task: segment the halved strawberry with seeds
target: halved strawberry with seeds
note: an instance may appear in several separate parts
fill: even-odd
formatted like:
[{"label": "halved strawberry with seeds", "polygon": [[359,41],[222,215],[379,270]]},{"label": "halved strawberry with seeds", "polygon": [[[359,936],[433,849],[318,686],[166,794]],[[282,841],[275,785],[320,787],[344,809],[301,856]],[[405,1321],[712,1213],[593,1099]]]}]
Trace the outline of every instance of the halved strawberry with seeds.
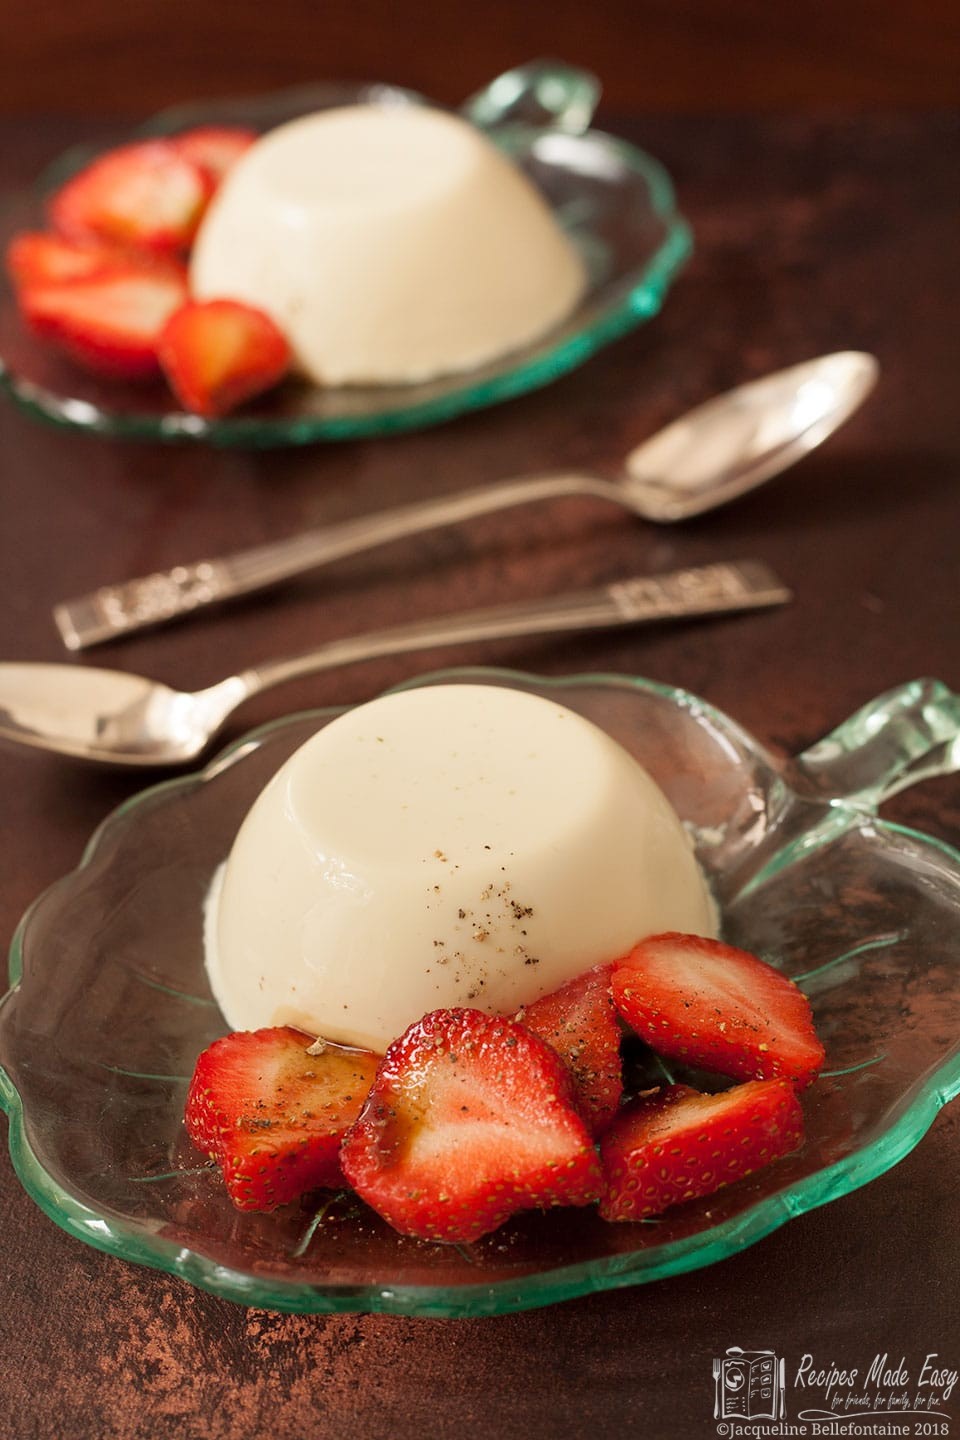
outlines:
[{"label": "halved strawberry with seeds", "polygon": [[168,318],[185,302],[187,290],[185,278],[174,269],[127,265],[75,280],[47,285],[27,286],[18,298],[25,318],[38,334],[56,343],[85,368],[119,378],[142,379],[158,372],[157,343]]},{"label": "halved strawberry with seeds", "polygon": [[548,1042],[563,1058],[571,1071],[578,1100],[594,1134],[599,1134],[616,1114],[623,1088],[620,1052],[621,1031],[611,992],[612,964],[592,968],[528,1006],[516,1017],[523,1025]]},{"label": "halved strawberry with seeds", "polygon": [[209,125],[193,128],[170,137],[171,142],[180,153],[209,173],[217,184],[241,156],[259,138],[256,131],[243,127]]},{"label": "halved strawberry with seeds", "polygon": [[126,145],[105,153],[65,183],[50,200],[49,212],[52,223],[65,236],[77,239],[90,238],[165,253],[183,252],[190,244],[214,188],[213,176],[167,140],[150,140]]},{"label": "halved strawberry with seeds", "polygon": [[320,1053],[311,1054],[311,1038],[290,1027],[274,1027],[251,1032],[234,1032],[212,1043],[198,1059],[187,1097],[185,1122],[192,1141],[219,1163],[230,1198],[239,1209],[269,1211],[311,1189],[343,1185],[338,1152],[344,1132],[358,1115],[374,1077],[379,1057],[366,1051],[327,1044]]},{"label": "halved strawberry with seeds", "polygon": [[608,1221],[632,1221],[659,1214],[676,1203],[707,1195],[750,1174],[798,1148],[804,1136],[801,1106],[790,1080],[751,1081],[715,1095],[703,1094],[678,1084],[625,1107],[599,1142],[605,1178],[599,1213]]},{"label": "halved strawberry with seeds", "polygon": [[388,1048],[363,1111],[344,1139],[341,1155],[343,1171],[358,1193],[399,1232],[430,1240],[468,1243],[493,1230],[518,1211],[557,1205],[586,1205],[597,1198],[601,1171],[590,1135],[575,1106],[572,1082],[564,1062],[547,1044],[518,1023],[470,1009],[447,1009],[429,1013]]},{"label": "halved strawberry with seeds", "polygon": [[205,416],[219,416],[278,383],[286,373],[290,362],[290,346],[271,318],[260,310],[229,299],[216,299],[207,301],[191,301],[171,317],[158,343],[161,365],[176,396],[187,409]]},{"label": "halved strawberry with seeds", "polygon": [[804,1084],[812,1080],[824,1063],[824,1050],[814,1030],[809,1001],[789,978],[753,955],[717,941],[698,936],[670,933],[645,939],[613,967],[612,987],[615,1004],[626,1021],[658,1054],[742,1080],[787,1077]]}]

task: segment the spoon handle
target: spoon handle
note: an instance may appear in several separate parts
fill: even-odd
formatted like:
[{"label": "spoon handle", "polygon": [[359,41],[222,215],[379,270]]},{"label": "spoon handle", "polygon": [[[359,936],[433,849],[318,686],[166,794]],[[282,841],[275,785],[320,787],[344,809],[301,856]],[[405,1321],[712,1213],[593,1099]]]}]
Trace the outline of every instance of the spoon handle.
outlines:
[{"label": "spoon handle", "polygon": [[788,601],[792,595],[765,563],[754,560],[720,563],[612,583],[597,589],[551,597],[543,600],[493,607],[371,632],[361,636],[335,640],[307,653],[262,664],[237,677],[242,684],[242,699],[300,676],[385,655],[493,639],[602,628],[772,606]]},{"label": "spoon handle", "polygon": [[345,557],[397,540],[519,505],[560,496],[588,494],[629,504],[615,483],[588,474],[558,473],[510,480],[352,519],[339,524],[305,531],[276,542],[185,565],[105,587],[55,606],[54,618],[67,649],[77,651],[132,632],[186,616],[207,605],[272,586],[281,581]]}]

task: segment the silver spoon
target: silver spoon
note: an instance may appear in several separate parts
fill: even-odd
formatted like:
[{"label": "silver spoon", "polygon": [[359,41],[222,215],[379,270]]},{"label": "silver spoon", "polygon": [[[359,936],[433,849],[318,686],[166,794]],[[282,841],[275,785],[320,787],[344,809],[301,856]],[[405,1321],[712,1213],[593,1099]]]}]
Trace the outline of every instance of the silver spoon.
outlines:
[{"label": "silver spoon", "polygon": [[0,738],[84,759],[118,766],[175,766],[196,759],[239,704],[262,691],[301,676],[378,656],[489,639],[616,626],[639,622],[757,608],[784,603],[791,595],[766,565],[757,561],[722,563],[619,582],[594,590],[432,619],[328,643],[308,653],[259,665],[198,692],[181,692],[143,677],[114,670],[63,664],[0,663]]},{"label": "silver spoon", "polygon": [[682,520],[723,505],[780,473],[822,442],[853,413],[873,388],[878,374],[877,360],[867,353],[845,350],[797,365],[735,389],[696,408],[630,452],[619,480],[581,473],[560,473],[511,480],[362,517],[217,559],[209,559],[104,588],[57,606],[53,614],[67,648],[78,650],[127,633],[189,614],[208,604],[261,589],[308,570],[385,543],[503,509],[552,497],[585,494],[611,500],[644,519],[661,522]]}]

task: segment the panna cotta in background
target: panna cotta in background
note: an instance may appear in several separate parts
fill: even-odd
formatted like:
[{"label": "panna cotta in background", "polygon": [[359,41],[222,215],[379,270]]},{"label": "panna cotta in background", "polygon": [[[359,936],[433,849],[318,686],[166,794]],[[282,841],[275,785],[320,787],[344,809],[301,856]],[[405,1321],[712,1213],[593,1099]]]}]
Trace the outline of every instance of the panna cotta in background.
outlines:
[{"label": "panna cotta in background", "polygon": [[408,383],[473,368],[539,338],[572,311],[586,285],[582,262],[535,187],[481,133],[462,119],[423,106],[369,106],[340,107],[295,120],[265,135],[233,166],[202,222],[190,261],[190,287],[196,299],[232,298],[265,310],[289,339],[299,368],[317,384]]},{"label": "panna cotta in background", "polygon": [[616,958],[648,934],[670,930],[715,935],[715,911],[686,834],[664,795],[634,759],[598,727],[552,700],[507,688],[452,683],[395,693],[349,711],[323,728],[284,764],[253,805],[207,900],[207,970],[216,1000],[234,1030],[288,1023],[331,1040],[382,1050],[411,1023],[432,1009],[460,1005],[509,1014],[594,965]]}]

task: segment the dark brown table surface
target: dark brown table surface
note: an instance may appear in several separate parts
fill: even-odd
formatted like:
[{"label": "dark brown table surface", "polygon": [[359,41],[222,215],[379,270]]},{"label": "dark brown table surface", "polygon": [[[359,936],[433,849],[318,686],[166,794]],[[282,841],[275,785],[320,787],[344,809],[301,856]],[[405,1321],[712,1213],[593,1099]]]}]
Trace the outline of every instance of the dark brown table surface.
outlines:
[{"label": "dark brown table surface", "polygon": [[[427,432],[388,440],[260,454],[116,443],[43,427],[5,402],[0,409],[2,658],[64,660],[49,614],[53,603],[97,584],[404,501],[546,466],[609,464],[657,425],[740,379],[838,347],[874,350],[883,370],[879,393],[841,434],[789,476],[726,510],[676,529],[653,529],[589,500],[559,502],[398,545],[180,627],[140,637],[89,658],[196,687],[246,663],[382,623],[723,557],[762,556],[796,589],[790,608],[731,620],[395,659],[302,682],[250,705],[237,728],[307,705],[361,700],[408,675],[450,663],[501,663],[554,675],[591,669],[648,676],[697,691],[778,750],[799,751],[883,689],[925,673],[960,685],[960,434],[956,219],[957,117],[939,113],[883,118],[607,119],[666,161],[697,234],[697,253],[659,318],[548,390]],[[41,1215],[0,1160],[0,1436],[104,1440],[153,1437],[451,1436],[550,1437],[641,1433],[662,1439],[714,1434],[711,1358],[731,1346],[775,1349],[793,1367],[807,1351],[824,1363],[865,1367],[876,1352],[919,1366],[928,1351],[958,1366],[960,1106],[945,1112],[902,1164],[866,1188],[792,1222],[735,1259],[676,1279],[500,1319],[447,1321],[370,1316],[285,1316],[244,1309],[82,1246]],[[143,782],[8,748],[0,756],[4,933],[41,889],[75,864],[93,826]],[[0,123],[0,184],[19,186],[84,128],[79,122]],[[898,797],[886,814],[956,843],[960,834],[960,784],[940,779]]]}]

